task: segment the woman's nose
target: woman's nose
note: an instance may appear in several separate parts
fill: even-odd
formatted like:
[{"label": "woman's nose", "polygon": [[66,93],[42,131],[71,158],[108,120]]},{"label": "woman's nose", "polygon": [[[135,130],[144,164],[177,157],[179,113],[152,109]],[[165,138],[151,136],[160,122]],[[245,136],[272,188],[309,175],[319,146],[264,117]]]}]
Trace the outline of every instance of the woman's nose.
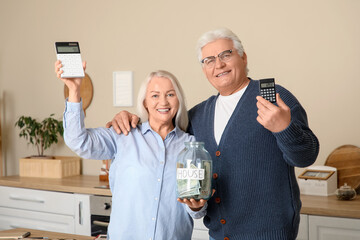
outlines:
[{"label": "woman's nose", "polygon": [[167,100],[166,96],[161,96],[160,99],[160,103],[164,105],[166,105],[168,102],[168,98]]}]

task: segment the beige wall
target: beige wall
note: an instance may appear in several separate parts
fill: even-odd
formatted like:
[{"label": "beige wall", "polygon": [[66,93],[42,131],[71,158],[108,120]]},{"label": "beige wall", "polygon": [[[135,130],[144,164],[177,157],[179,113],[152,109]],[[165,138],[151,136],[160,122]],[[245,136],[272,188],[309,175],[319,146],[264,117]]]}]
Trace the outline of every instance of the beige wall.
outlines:
[{"label": "beige wall", "polygon": [[[55,41],[79,41],[83,57],[88,63],[87,72],[92,79],[94,87],[94,99],[87,111],[86,123],[87,127],[103,126],[117,112],[123,109],[134,111],[134,108],[120,108],[112,106],[112,71],[130,70],[134,72],[135,95],[140,83],[151,70],[165,69],[174,73],[181,81],[187,96],[188,108],[216,93],[204,77],[197,61],[194,48],[198,37],[205,31],[224,26],[233,30],[243,42],[248,58],[251,78],[275,77],[278,83],[291,90],[307,110],[310,126],[317,135],[321,144],[321,150],[316,164],[323,164],[333,149],[344,144],[360,145],[360,27],[360,0],[315,0],[292,1],[285,0],[259,1],[230,0],[218,1],[207,0],[157,1],[109,1],[87,0],[72,1],[24,0],[0,0],[0,96],[3,137],[3,157],[6,162],[6,175],[18,174],[18,159],[35,153],[35,149],[27,145],[24,139],[20,139],[14,125],[19,116],[26,115],[42,118],[54,113],[60,118],[64,108],[63,85],[54,74],[53,65],[56,58],[53,45]],[[97,174],[100,167],[99,161],[84,161],[84,173]],[[48,154],[72,155],[63,142],[45,152]]]}]

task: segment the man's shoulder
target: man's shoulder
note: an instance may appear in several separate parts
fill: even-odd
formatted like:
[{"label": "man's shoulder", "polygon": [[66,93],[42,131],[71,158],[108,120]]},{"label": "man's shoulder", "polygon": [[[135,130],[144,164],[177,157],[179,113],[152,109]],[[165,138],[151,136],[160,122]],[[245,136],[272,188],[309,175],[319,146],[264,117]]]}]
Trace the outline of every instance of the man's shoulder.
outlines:
[{"label": "man's shoulder", "polygon": [[276,84],[276,90],[280,95],[281,99],[291,108],[296,105],[300,104],[300,103],[297,98],[293,95],[291,91],[280,85]]},{"label": "man's shoulder", "polygon": [[205,110],[216,101],[217,96],[215,95],[214,95],[210,97],[206,100],[196,105],[189,110],[189,114],[191,115],[199,111],[203,111]]}]

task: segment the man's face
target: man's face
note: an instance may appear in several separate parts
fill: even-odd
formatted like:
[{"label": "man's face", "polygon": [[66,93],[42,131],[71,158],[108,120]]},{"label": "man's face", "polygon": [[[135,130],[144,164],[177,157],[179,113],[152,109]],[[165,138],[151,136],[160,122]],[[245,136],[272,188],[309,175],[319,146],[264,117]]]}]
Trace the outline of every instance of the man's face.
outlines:
[{"label": "man's face", "polygon": [[[202,48],[202,57],[203,59],[207,57],[216,56],[215,63],[213,67],[208,67],[203,63],[203,71],[211,84],[218,90],[220,94],[225,96],[230,95],[238,91],[247,85],[249,81],[246,74],[247,60],[245,52],[242,57],[238,53],[234,48],[232,40],[228,39],[219,39],[209,43]],[[231,57],[225,61],[221,61],[218,56],[221,53],[228,50],[232,50]]]}]

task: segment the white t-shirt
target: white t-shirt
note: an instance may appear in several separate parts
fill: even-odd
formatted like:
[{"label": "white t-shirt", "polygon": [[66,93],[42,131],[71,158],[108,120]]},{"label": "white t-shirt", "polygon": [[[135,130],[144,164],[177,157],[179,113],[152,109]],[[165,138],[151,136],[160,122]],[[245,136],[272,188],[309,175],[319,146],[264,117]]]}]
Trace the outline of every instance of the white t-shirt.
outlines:
[{"label": "white t-shirt", "polygon": [[217,144],[219,144],[221,137],[226,126],[233,112],[237,105],[237,104],[245,91],[247,87],[247,86],[245,87],[239,91],[233,94],[228,96],[224,96],[220,95],[217,99],[215,108],[214,125],[214,134]]}]

